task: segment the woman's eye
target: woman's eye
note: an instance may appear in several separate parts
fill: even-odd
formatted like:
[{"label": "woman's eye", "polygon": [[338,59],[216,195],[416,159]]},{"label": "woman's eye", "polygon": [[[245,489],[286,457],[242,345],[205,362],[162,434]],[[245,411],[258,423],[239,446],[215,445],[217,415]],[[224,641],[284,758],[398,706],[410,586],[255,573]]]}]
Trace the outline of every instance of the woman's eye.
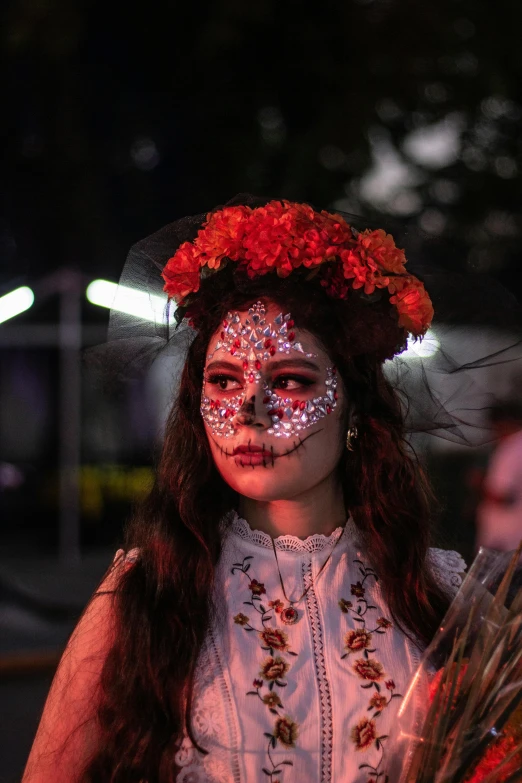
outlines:
[{"label": "woman's eye", "polygon": [[[240,382],[233,377],[222,374],[215,374],[207,377],[206,379],[207,383],[217,386],[220,389],[224,391],[231,391],[229,390],[240,388],[241,386]],[[234,386],[228,385],[230,384],[237,384]]]},{"label": "woman's eye", "polygon": [[273,381],[274,388],[278,388],[289,391],[292,390],[297,389],[301,386],[308,386],[313,385],[314,381],[303,376],[280,376]]}]

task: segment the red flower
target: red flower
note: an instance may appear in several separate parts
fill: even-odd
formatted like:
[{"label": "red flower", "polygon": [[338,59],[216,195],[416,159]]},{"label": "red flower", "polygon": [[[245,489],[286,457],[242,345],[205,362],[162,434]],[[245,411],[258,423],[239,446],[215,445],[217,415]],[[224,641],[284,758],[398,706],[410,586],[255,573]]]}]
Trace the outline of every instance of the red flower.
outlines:
[{"label": "red flower", "polygon": [[379,617],[376,622],[379,627],[386,629],[392,627],[392,622],[387,619],[383,617]]},{"label": "red flower", "polygon": [[268,603],[269,607],[273,608],[274,609],[276,613],[281,613],[284,608],[284,603],[279,599],[274,600],[276,601],[269,601]]},{"label": "red flower", "polygon": [[265,645],[270,648],[285,652],[289,649],[288,638],[286,633],[277,629],[267,628],[259,632],[259,636]]},{"label": "red flower", "polygon": [[234,207],[226,207],[208,215],[206,223],[198,233],[195,244],[199,251],[201,267],[205,265],[212,269],[218,269],[223,259],[227,258],[233,261],[239,260],[242,254],[242,243],[247,219],[252,212],[251,208],[244,206],[236,206]]},{"label": "red flower", "polygon": [[253,687],[257,689],[258,689],[263,686],[263,681],[260,679],[254,679],[253,683]]},{"label": "red flower", "polygon": [[[483,757],[471,775],[465,778],[465,783],[482,783],[501,763],[505,759],[507,755],[514,751],[518,743],[513,736],[504,734],[500,737],[498,741],[490,745],[485,752]],[[521,767],[522,757],[522,753],[517,753],[505,766],[501,774],[497,779],[501,783],[508,780],[515,773],[520,771]]]},{"label": "red flower", "polygon": [[385,681],[385,687],[389,690],[393,691],[395,688],[396,687],[393,679],[388,679],[390,680]]},{"label": "red flower", "polygon": [[266,591],[263,583],[259,583],[256,579],[254,579],[250,582],[249,586],[249,590],[255,595],[260,595],[266,593]]},{"label": "red flower", "polygon": [[347,653],[358,652],[371,646],[372,634],[363,629],[349,630],[345,635],[344,642],[344,646]]},{"label": "red flower", "polygon": [[299,266],[320,273],[318,279],[330,297],[345,299],[350,291],[362,289],[369,296],[377,289],[388,288],[391,303],[398,311],[400,325],[417,337],[425,332],[433,315],[431,303],[420,281],[406,273],[404,251],[396,247],[393,238],[380,229],[360,232],[355,239],[349,226],[340,215],[314,211],[309,205],[285,201],[272,201],[264,206],[252,209],[245,206],[226,207],[209,214],[193,243],[185,242],[167,262],[162,274],[166,282],[165,291],[181,305],[186,296],[199,290],[201,266],[214,273],[229,260],[238,263],[238,267],[252,278],[272,272],[286,278]]},{"label": "red flower", "polygon": [[351,594],[357,597],[361,598],[365,596],[365,589],[360,581],[359,581],[355,584],[351,584]]},{"label": "red flower", "polygon": [[340,299],[345,299],[351,286],[345,277],[342,263],[335,262],[324,267],[321,273],[320,284],[326,289],[326,293],[333,298]]},{"label": "red flower", "polygon": [[391,279],[388,285],[389,292],[393,294],[390,298],[390,303],[396,307],[399,317],[399,325],[414,335],[421,335],[426,332],[433,318],[434,313],[431,300],[420,280],[412,276]]},{"label": "red flower", "polygon": [[343,264],[343,270],[344,278],[348,280],[353,280],[352,287],[354,290],[363,289],[365,294],[372,294],[375,290],[377,282],[382,283],[377,287],[385,287],[388,283],[388,279],[383,278],[378,267],[372,259],[365,260],[361,255],[358,248],[350,248],[341,250],[340,256]]},{"label": "red flower", "polygon": [[281,744],[287,747],[295,747],[295,742],[298,736],[298,724],[296,723],[287,716],[277,719],[274,730],[274,737],[279,740]]},{"label": "red flower", "polygon": [[373,682],[377,682],[382,680],[384,676],[384,670],[382,664],[375,659],[371,658],[367,659],[361,658],[356,660],[352,667],[354,672],[362,679],[369,680]]},{"label": "red flower", "polygon": [[406,261],[404,251],[396,247],[393,237],[381,229],[373,230],[367,229],[359,234],[357,240],[358,251],[363,259],[385,271],[397,275],[401,275],[406,273],[405,265]]},{"label": "red flower", "polygon": [[353,242],[353,237],[350,228],[344,219],[340,215],[323,210],[321,213],[323,231],[325,231],[330,241],[333,245],[341,245],[345,243]]},{"label": "red flower", "polygon": [[194,245],[189,242],[185,242],[179,247],[174,256],[169,259],[162,273],[165,283],[164,289],[171,298],[172,296],[179,305],[183,300],[188,294],[199,291],[200,277],[200,266],[198,253]]},{"label": "red flower", "polygon": [[[442,678],[444,674],[444,668],[440,668],[436,673],[430,683],[429,688],[429,698],[431,704],[440,686],[441,686]],[[455,703],[461,685],[469,664],[466,661],[461,664],[458,674],[454,697],[454,701]],[[457,664],[453,662],[452,669],[452,676],[456,668]],[[447,684],[442,686],[444,690],[447,688]]]},{"label": "red flower", "polygon": [[281,680],[287,673],[290,667],[288,663],[278,656],[277,658],[269,657],[262,662],[260,671],[259,673],[262,678],[268,681],[272,681]]},{"label": "red flower", "polygon": [[352,728],[351,737],[355,745],[357,750],[364,750],[371,746],[377,737],[377,728],[374,720],[363,717],[356,726]]}]

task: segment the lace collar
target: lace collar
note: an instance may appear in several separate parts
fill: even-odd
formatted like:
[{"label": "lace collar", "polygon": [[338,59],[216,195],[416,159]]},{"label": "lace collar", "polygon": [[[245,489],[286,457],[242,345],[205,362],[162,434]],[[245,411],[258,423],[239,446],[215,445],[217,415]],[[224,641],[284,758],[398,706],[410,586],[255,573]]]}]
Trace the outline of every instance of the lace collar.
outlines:
[{"label": "lace collar", "polygon": [[[303,540],[293,535],[283,535],[274,539],[274,543],[277,550],[299,553],[312,553],[333,547],[346,529],[352,528],[353,524],[350,518],[344,527],[339,525],[329,536],[321,534],[314,534]],[[231,531],[242,539],[262,548],[272,549],[272,538],[263,531],[251,529],[247,521],[239,516],[234,510],[229,521]]]}]

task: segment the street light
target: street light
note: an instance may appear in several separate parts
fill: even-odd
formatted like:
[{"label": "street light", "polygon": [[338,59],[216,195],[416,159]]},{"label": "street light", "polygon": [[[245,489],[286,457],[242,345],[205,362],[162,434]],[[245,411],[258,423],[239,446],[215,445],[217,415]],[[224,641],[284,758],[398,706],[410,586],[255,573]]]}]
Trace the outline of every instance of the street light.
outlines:
[{"label": "street light", "polygon": [[34,301],[34,293],[28,286],[22,286],[0,297],[0,323],[18,315],[31,307]]},{"label": "street light", "polygon": [[[105,280],[99,279],[90,283],[86,290],[86,296],[89,302],[96,305],[105,307],[155,323],[163,322],[168,301],[167,296],[151,294]],[[169,321],[173,323],[173,312],[175,307],[169,309]]]}]

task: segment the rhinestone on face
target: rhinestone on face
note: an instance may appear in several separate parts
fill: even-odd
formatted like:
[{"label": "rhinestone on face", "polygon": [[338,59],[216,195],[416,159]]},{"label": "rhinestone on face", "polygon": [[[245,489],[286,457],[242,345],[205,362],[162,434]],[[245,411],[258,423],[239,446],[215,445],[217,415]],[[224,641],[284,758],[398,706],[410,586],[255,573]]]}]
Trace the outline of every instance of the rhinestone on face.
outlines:
[{"label": "rhinestone on face", "polygon": [[235,428],[232,422],[233,417],[239,410],[243,402],[244,397],[238,394],[227,401],[226,407],[216,406],[216,401],[203,394],[200,409],[204,421],[214,435],[227,438],[235,435]]},{"label": "rhinestone on face", "polygon": [[[218,350],[228,352],[240,359],[246,359],[250,362],[260,361],[267,361],[276,351],[271,341],[277,341],[279,350],[287,353],[292,349],[304,353],[301,343],[288,339],[287,335],[288,323],[291,319],[291,314],[278,314],[274,319],[274,326],[266,321],[266,309],[262,302],[258,300],[248,311],[248,315],[242,324],[239,312],[233,313],[229,312],[224,322],[229,324],[222,333],[222,339],[216,345],[214,351],[207,356],[208,362]],[[245,370],[245,380],[248,380],[249,371]],[[312,353],[304,354],[309,358],[316,355]]]},{"label": "rhinestone on face", "polygon": [[[282,409],[283,413],[282,421],[277,415],[271,415],[274,426],[267,433],[287,437],[296,436],[298,432],[308,428],[333,411],[337,404],[335,393],[337,385],[337,378],[333,367],[327,367],[325,380],[326,392],[324,396],[314,398],[313,401],[302,401],[297,405],[291,402],[291,398],[283,398],[279,396],[264,383],[263,390],[263,395],[269,413]],[[275,432],[276,421],[280,423],[284,429]]]},{"label": "rhinestone on face", "polygon": [[[243,323],[238,312],[229,312],[223,323],[224,330],[212,353],[208,354],[207,361],[218,351],[228,352],[243,361],[244,380],[251,384],[260,384],[262,364],[277,352],[289,354],[291,350],[296,350],[308,358],[316,357],[315,353],[305,353],[301,343],[290,338],[295,338],[295,332],[287,332],[295,325],[290,313],[284,315],[280,312],[274,319],[274,325],[266,322],[266,310],[262,302],[258,301],[250,309]],[[326,371],[325,388],[326,394],[307,401],[299,401],[297,406],[290,396],[283,398],[263,383],[263,402],[272,419],[272,425],[266,433],[278,437],[293,437],[333,411],[337,403],[337,380],[334,367],[327,367]],[[237,395],[227,401],[226,406],[202,394],[201,411],[204,420],[214,434],[226,438],[234,436],[238,429],[232,421],[244,402],[244,396]]]}]

